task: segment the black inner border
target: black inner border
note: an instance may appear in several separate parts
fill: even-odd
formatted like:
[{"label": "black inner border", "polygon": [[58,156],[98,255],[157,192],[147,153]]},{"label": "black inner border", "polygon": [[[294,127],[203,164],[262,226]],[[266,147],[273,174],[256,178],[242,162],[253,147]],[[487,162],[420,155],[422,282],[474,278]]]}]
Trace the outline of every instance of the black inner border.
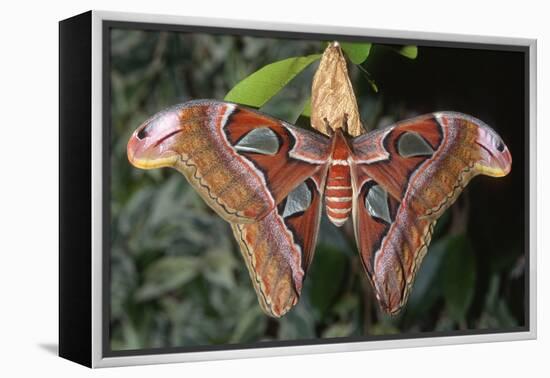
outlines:
[{"label": "black inner border", "polygon": [[[529,47],[516,45],[437,41],[417,39],[357,36],[342,34],[313,33],[216,27],[104,20],[102,26],[102,131],[103,208],[102,279],[102,357],[138,356],[142,355],[263,348],[327,344],[336,344],[356,342],[409,339],[521,332],[530,331],[530,288],[529,284],[530,248],[530,197],[530,160],[529,156],[530,116],[530,65]],[[524,169],[525,197],[525,243],[526,261],[524,270],[525,284],[525,326],[502,329],[492,329],[404,333],[393,335],[350,337],[343,337],[327,339],[285,340],[259,342],[255,343],[194,346],[188,347],[171,347],[113,351],[110,347],[110,316],[111,312],[110,283],[110,235],[111,215],[110,208],[111,166],[110,162],[111,154],[111,88],[110,84],[111,60],[111,41],[110,37],[112,29],[220,34],[225,35],[242,35],[272,38],[323,40],[331,41],[336,40],[355,42],[370,42],[383,44],[414,45],[429,47],[473,49],[483,49],[501,51],[514,51],[523,53],[525,58],[524,73],[525,82],[524,95],[525,165]]]}]

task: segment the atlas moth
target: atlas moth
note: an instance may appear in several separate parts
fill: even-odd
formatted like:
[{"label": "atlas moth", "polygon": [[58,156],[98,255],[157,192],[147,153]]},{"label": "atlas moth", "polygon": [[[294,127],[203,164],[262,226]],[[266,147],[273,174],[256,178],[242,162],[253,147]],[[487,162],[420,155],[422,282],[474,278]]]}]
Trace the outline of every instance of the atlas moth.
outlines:
[{"label": "atlas moth", "polygon": [[511,153],[496,132],[480,120],[462,113],[443,111],[420,116],[367,132],[363,129],[343,53],[335,41],[327,46],[313,80],[311,125],[314,130],[306,130],[237,104],[212,100],[196,100],[173,106],[156,114],[137,128],[128,142],[127,153],[130,163],[141,169],[172,167],[182,173],[210,207],[230,224],[249,272],[262,309],[270,316],[280,317],[298,303],[306,273],[314,255],[323,204],[329,220],[336,226],[341,226],[351,217],[356,242],[363,266],[382,309],[394,315],[405,305],[417,271],[427,251],[436,221],[453,203],[470,180],[480,174],[496,177],[506,176],[511,171]]}]

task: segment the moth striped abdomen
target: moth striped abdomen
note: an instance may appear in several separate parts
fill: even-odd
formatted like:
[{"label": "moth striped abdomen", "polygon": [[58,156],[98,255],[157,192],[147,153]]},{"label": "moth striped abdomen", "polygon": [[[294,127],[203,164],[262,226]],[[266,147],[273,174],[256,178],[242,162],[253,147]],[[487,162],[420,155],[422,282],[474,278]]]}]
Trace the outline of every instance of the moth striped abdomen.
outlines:
[{"label": "moth striped abdomen", "polygon": [[332,150],[327,177],[325,192],[325,200],[327,216],[334,225],[341,226],[347,221],[352,209],[352,200],[353,196],[349,161],[350,155],[350,151],[346,139],[339,128],[333,136]]}]

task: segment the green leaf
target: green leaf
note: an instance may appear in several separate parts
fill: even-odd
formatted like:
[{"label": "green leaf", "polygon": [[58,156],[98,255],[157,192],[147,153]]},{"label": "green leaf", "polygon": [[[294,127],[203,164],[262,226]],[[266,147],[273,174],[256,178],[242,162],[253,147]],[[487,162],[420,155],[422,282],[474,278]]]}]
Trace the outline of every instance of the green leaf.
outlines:
[{"label": "green leaf", "polygon": [[474,294],[476,274],[476,268],[475,257],[471,246],[468,239],[463,235],[453,237],[449,242],[448,248],[442,268],[442,273],[444,278],[443,285],[443,292],[449,314],[450,317],[457,322],[463,322],[473,298]]},{"label": "green leaf", "polygon": [[309,97],[306,101],[303,109],[301,115],[307,117],[311,117],[311,97]]},{"label": "green leaf", "polygon": [[440,269],[447,251],[448,239],[443,239],[435,241],[430,247],[416,275],[416,278],[412,288],[406,308],[407,316],[413,317],[422,316],[433,304],[441,294],[441,288],[438,280],[440,276]]},{"label": "green leaf", "polygon": [[359,306],[360,306],[358,297],[352,293],[345,293],[339,297],[338,302],[334,304],[331,308],[331,313],[336,314],[340,318],[351,318],[352,314],[356,312]]},{"label": "green leaf", "polygon": [[278,338],[281,340],[290,340],[314,338],[316,336],[315,329],[315,320],[313,315],[311,309],[306,307],[302,301],[299,304],[281,318],[279,320],[279,325]]},{"label": "green leaf", "polygon": [[317,250],[311,269],[308,273],[310,299],[311,305],[317,309],[323,317],[336,299],[338,294],[341,289],[341,284],[344,278],[348,260],[342,251],[324,245],[320,245]]},{"label": "green leaf", "polygon": [[373,324],[368,332],[372,335],[386,335],[397,334],[400,332],[398,328],[388,323],[384,322]]},{"label": "green leaf", "polygon": [[483,312],[480,317],[477,326],[478,329],[495,328],[505,328],[514,327],[519,324],[511,312],[505,300],[499,297],[500,282],[500,278],[497,274],[493,274],[489,281],[489,288],[488,286]]},{"label": "green leaf", "polygon": [[248,76],[233,87],[223,100],[256,107],[261,107],[276,94],[295,77],[308,66],[320,58],[321,54],[315,54],[302,57],[295,57],[286,59],[269,64]]},{"label": "green leaf", "polygon": [[444,314],[442,314],[436,322],[434,331],[445,332],[447,332],[452,331],[456,329],[456,321],[452,318]]},{"label": "green leaf", "polygon": [[122,336],[124,340],[124,349],[138,349],[143,347],[143,335],[140,334],[139,329],[137,329],[131,321],[127,320],[122,322]]},{"label": "green leaf", "polygon": [[365,79],[368,81],[371,86],[372,90],[376,93],[378,93],[378,88],[374,80],[371,75],[365,68],[360,65],[357,65],[357,66],[364,75]]},{"label": "green leaf", "polygon": [[150,266],[145,273],[145,283],[136,291],[136,300],[143,301],[156,298],[167,292],[180,287],[191,280],[197,275],[199,262],[196,258],[187,256],[168,256],[160,259]]},{"label": "green leaf", "polygon": [[203,271],[204,275],[210,283],[221,286],[227,289],[233,289],[235,285],[234,271],[237,265],[233,255],[226,249],[214,249],[207,252],[203,259],[204,263]]},{"label": "green leaf", "polygon": [[418,51],[417,46],[411,45],[406,45],[408,46],[403,46],[397,50],[395,51],[401,55],[407,58],[412,59],[416,59],[418,54]]},{"label": "green leaf", "polygon": [[236,326],[230,338],[230,343],[249,342],[254,342],[261,338],[266,322],[266,318],[258,306],[254,303],[252,307],[240,317]]},{"label": "green leaf", "polygon": [[351,335],[354,329],[353,324],[349,323],[336,323],[329,326],[323,331],[322,336],[324,338],[346,337]]},{"label": "green leaf", "polygon": [[344,51],[353,64],[361,64],[365,62],[369,55],[372,45],[371,43],[361,43],[345,42],[340,43],[341,47]]}]

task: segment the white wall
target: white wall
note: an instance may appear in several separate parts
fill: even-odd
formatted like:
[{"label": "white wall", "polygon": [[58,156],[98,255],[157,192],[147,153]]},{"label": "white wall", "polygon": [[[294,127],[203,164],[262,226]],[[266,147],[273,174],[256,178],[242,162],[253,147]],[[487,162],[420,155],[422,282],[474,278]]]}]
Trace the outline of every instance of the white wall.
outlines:
[{"label": "white wall", "polygon": [[[336,377],[351,376],[373,377],[405,375],[432,377],[497,376],[501,377],[541,376],[540,371],[549,371],[548,290],[550,273],[547,262],[548,231],[543,235],[542,213],[548,214],[548,201],[541,195],[550,189],[548,171],[550,150],[540,142],[549,140],[549,75],[545,69],[550,62],[547,44],[550,40],[548,13],[543,2],[526,0],[508,5],[503,1],[488,2],[464,0],[445,3],[441,1],[362,1],[338,0],[333,2],[276,0],[262,4],[252,1],[183,1],[88,1],[46,1],[33,3],[20,0],[3,2],[1,11],[0,108],[0,219],[2,223],[0,230],[0,349],[0,370],[5,377],[45,375],[59,377],[102,376],[165,377],[255,376],[264,377],[318,376]],[[424,348],[202,363],[109,369],[93,372],[56,357],[50,351],[57,342],[57,91],[58,21],[91,8],[96,9],[304,23],[327,24],[362,27],[537,38],[539,42],[539,85],[538,98],[539,180],[538,319],[539,341]]]}]

